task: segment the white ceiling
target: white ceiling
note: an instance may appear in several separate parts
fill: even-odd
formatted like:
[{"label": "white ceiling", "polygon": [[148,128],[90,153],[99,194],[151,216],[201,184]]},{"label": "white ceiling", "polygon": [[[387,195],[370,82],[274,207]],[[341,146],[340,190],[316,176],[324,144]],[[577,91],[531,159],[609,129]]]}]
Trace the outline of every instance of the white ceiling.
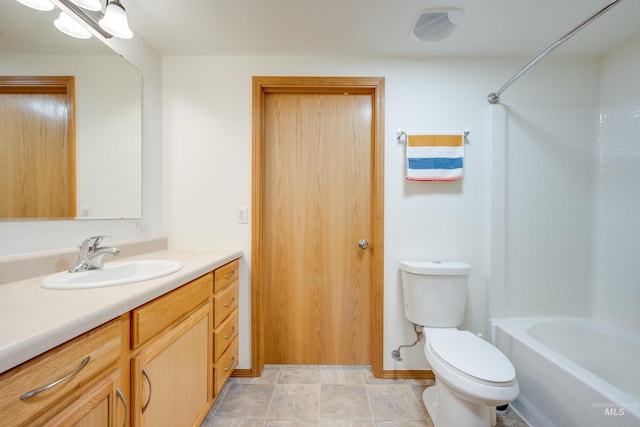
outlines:
[{"label": "white ceiling", "polygon": [[95,38],[88,40],[75,39],[65,35],[56,29],[53,23],[59,14],[59,10],[44,12],[38,11],[27,7],[14,0],[0,0],[0,54],[99,54],[113,54],[112,50]]},{"label": "white ceiling", "polygon": [[[246,55],[391,55],[420,57],[451,56],[533,57],[612,0],[296,0],[121,0],[128,13],[130,25],[136,37],[144,38],[160,53],[166,55],[210,55],[223,54]],[[88,52],[100,43],[71,39],[56,31],[52,24],[58,12],[38,12],[25,7],[14,0],[0,0],[0,53],[11,53],[53,51],[60,42]],[[555,52],[553,56],[599,56],[640,32],[640,0],[624,0]],[[422,42],[411,36],[411,28],[421,10],[456,6],[465,10],[462,22],[448,39],[437,42]],[[33,29],[44,33],[42,38],[33,37]]]},{"label": "white ceiling", "polygon": [[[459,56],[530,56],[538,53],[612,0],[307,0],[121,0],[128,13],[130,24],[136,35],[144,38],[162,54],[171,55],[245,54],[344,55]],[[568,42],[557,54],[573,56],[599,55],[640,32],[640,0],[625,0]],[[418,13],[426,8],[458,7],[464,10],[463,21],[448,40],[423,43],[409,35]]]}]

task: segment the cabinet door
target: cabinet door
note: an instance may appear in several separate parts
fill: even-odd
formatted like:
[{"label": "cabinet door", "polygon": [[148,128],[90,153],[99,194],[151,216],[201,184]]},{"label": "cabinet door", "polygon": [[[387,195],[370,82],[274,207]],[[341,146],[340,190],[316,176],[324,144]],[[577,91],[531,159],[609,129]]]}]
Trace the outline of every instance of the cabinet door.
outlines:
[{"label": "cabinet door", "polygon": [[120,388],[121,380],[121,371],[118,369],[92,386],[75,401],[45,423],[45,427],[62,426],[87,427],[120,427],[126,425],[128,413],[128,406],[124,395]]},{"label": "cabinet door", "polygon": [[81,392],[103,375],[110,372],[118,361],[123,346],[120,319],[115,319],[53,349],[0,375],[0,424],[4,427],[28,425],[30,426],[39,425],[32,420],[36,418],[43,420],[50,418],[58,412],[58,408],[64,408],[80,398]]},{"label": "cabinet door", "polygon": [[211,312],[210,304],[205,304],[194,312],[183,321],[151,341],[132,357],[131,366],[132,385],[133,425],[138,426],[167,427],[199,425],[206,415],[211,403],[208,391],[211,385],[211,379],[209,373],[209,328]]}]

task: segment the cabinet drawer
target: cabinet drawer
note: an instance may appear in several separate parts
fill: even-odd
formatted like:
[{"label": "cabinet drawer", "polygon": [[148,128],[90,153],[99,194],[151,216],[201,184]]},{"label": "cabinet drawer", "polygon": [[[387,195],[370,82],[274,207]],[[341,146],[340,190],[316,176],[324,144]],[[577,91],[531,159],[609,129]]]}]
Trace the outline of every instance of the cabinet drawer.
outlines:
[{"label": "cabinet drawer", "polygon": [[214,366],[213,372],[214,384],[214,396],[218,395],[225,383],[232,373],[238,362],[238,340],[236,337],[232,342],[226,352],[224,352],[219,361]]},{"label": "cabinet drawer", "polygon": [[239,278],[239,260],[235,260],[215,270],[214,293],[219,291],[227,286],[231,283]]},{"label": "cabinet drawer", "polygon": [[132,324],[131,345],[134,350],[181,318],[185,316],[202,302],[208,299],[211,293],[213,274],[208,273],[179,288],[152,301],[132,311]]},{"label": "cabinet drawer", "polygon": [[214,331],[213,342],[214,347],[213,348],[214,362],[218,361],[224,352],[235,338],[238,334],[239,322],[239,310],[235,309],[233,313]]},{"label": "cabinet drawer", "polygon": [[238,305],[239,291],[239,283],[237,280],[235,283],[218,293],[214,295],[214,328],[218,328],[219,326],[230,314]]},{"label": "cabinet drawer", "polygon": [[[21,425],[42,411],[78,391],[117,362],[120,356],[122,341],[120,319],[115,319],[53,349],[5,373],[0,376],[0,417],[3,426]],[[48,388],[46,387],[64,378],[57,384]],[[34,393],[31,397],[27,396],[28,391]],[[42,392],[34,392],[39,388]]]}]

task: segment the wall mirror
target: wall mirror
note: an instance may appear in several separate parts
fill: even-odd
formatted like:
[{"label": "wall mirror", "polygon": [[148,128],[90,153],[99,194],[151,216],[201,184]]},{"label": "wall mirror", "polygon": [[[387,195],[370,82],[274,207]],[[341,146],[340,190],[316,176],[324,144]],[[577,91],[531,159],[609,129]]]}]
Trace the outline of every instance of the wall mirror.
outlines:
[{"label": "wall mirror", "polygon": [[[61,33],[52,25],[60,11],[40,12],[29,8],[13,0],[1,0],[0,5],[0,76],[74,76],[75,81],[76,183],[77,210],[76,219],[107,219],[140,218],[142,214],[141,135],[142,73],[97,38],[85,40],[75,39]],[[19,217],[3,219],[18,220],[45,219]],[[0,144],[7,144],[11,141],[0,140]]]}]

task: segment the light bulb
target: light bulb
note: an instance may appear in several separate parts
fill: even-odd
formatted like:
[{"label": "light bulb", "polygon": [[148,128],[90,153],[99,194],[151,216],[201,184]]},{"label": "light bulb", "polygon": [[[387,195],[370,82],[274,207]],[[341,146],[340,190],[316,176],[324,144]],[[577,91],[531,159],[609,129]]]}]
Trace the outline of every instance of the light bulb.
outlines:
[{"label": "light bulb", "polygon": [[24,5],[37,10],[44,11],[48,11],[53,10],[54,6],[55,7],[53,3],[49,0],[16,0],[19,2]]},{"label": "light bulb", "polygon": [[64,12],[61,12],[58,19],[54,20],[54,24],[58,30],[74,38],[87,39],[91,37],[91,33],[84,27]]},{"label": "light bulb", "polygon": [[106,8],[104,17],[99,22],[99,24],[104,30],[117,37],[125,39],[129,39],[133,37],[133,33],[129,27],[126,13],[124,8],[118,0],[109,0],[108,4]]}]

